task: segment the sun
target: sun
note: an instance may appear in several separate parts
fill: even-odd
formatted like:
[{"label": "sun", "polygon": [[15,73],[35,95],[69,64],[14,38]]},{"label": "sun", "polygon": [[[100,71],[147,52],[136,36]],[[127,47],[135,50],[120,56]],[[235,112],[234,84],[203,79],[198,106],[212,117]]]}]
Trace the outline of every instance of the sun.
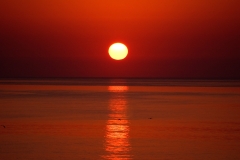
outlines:
[{"label": "sun", "polygon": [[117,60],[121,60],[125,58],[126,58],[126,57],[128,53],[128,49],[124,44],[120,43],[115,43],[110,46],[108,51],[111,58]]}]

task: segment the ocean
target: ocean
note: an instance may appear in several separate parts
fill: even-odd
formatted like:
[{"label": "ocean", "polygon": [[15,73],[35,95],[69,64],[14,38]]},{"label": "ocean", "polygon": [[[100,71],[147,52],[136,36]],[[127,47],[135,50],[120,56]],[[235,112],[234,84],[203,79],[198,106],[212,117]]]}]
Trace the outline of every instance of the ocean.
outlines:
[{"label": "ocean", "polygon": [[236,160],[240,159],[240,81],[228,80],[198,80],[164,79],[92,79],[0,79],[0,160],[51,160],[55,159],[62,160],[142,160],[177,160]]}]

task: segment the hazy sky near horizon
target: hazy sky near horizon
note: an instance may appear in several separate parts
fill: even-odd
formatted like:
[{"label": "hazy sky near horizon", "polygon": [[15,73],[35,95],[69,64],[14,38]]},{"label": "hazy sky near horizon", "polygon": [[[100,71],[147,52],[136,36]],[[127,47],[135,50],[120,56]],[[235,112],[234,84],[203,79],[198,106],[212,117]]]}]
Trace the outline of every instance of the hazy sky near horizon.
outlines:
[{"label": "hazy sky near horizon", "polygon": [[[0,77],[121,77],[152,77],[175,78],[240,78],[240,1],[236,0],[120,0],[118,1],[108,0],[8,0],[0,2]],[[127,58],[121,61],[112,60],[109,56],[107,51],[110,45],[115,42],[121,42],[126,44],[129,50]]]}]

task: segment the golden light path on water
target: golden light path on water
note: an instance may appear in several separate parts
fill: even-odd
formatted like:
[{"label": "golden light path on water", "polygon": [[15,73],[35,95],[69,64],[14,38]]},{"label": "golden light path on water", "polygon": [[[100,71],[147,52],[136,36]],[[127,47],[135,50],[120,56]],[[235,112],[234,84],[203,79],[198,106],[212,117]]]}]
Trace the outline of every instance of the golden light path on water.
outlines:
[{"label": "golden light path on water", "polygon": [[128,91],[128,87],[126,86],[109,86],[108,89],[112,96],[109,103],[109,108],[110,112],[106,126],[105,143],[105,150],[107,154],[103,157],[107,160],[123,160],[121,159],[127,160],[131,159],[131,154],[130,156],[129,152],[131,148],[129,141],[129,123],[128,118],[126,114],[127,108],[127,101],[123,93]]}]

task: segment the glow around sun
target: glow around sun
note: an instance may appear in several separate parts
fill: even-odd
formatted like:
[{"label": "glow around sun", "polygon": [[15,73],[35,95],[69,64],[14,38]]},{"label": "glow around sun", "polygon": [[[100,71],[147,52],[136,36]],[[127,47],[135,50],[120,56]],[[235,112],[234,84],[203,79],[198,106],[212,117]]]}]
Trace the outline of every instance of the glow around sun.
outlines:
[{"label": "glow around sun", "polygon": [[127,55],[128,54],[128,50],[126,46],[124,44],[120,43],[116,43],[112,44],[109,48],[108,52],[109,52],[110,57],[116,60],[120,60],[124,59]]}]

